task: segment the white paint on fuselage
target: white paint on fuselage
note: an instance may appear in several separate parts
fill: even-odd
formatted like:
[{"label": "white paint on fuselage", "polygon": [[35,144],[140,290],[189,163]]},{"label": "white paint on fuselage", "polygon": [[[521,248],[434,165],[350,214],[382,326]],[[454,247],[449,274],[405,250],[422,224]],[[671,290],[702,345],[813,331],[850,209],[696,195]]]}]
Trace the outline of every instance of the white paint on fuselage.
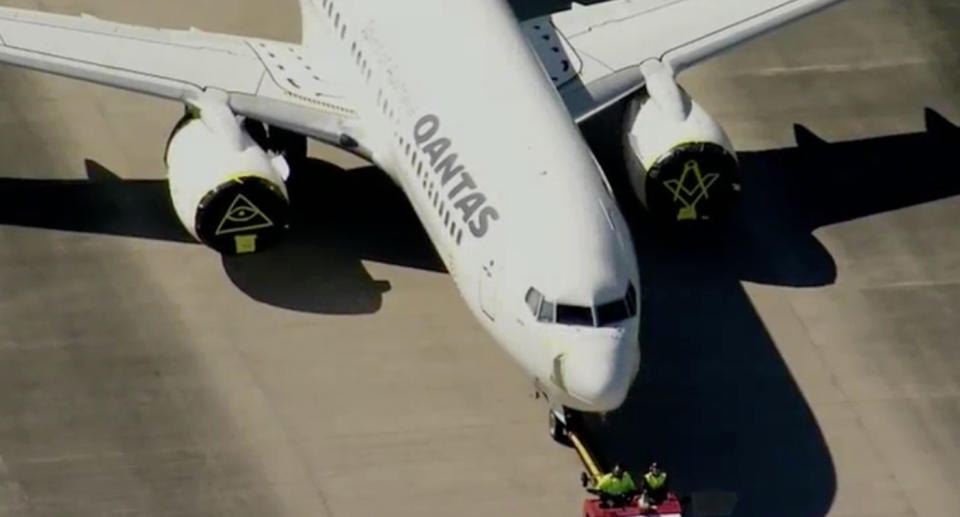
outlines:
[{"label": "white paint on fuselage", "polygon": [[526,41],[510,8],[504,2],[487,0],[364,0],[312,0],[326,24],[328,43],[340,49],[348,69],[355,70],[356,97],[373,147],[374,161],[403,188],[472,312],[512,357],[523,366],[555,404],[588,411],[605,411],[620,406],[639,366],[639,320],[636,316],[610,327],[595,328],[536,322],[523,297],[532,286],[554,302],[588,307],[623,298],[631,282],[639,292],[637,264],[627,226],[604,181],[600,168]]}]

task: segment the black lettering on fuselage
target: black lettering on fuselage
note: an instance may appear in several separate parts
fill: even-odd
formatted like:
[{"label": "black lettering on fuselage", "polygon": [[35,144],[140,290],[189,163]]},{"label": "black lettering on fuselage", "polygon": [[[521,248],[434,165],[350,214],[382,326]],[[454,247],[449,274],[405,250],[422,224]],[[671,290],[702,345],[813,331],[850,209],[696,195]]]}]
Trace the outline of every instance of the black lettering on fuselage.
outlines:
[{"label": "black lettering on fuselage", "polygon": [[464,222],[468,222],[481,206],[482,207],[486,202],[486,196],[482,193],[474,192],[465,196],[455,203],[454,207],[461,211],[463,215],[462,219]]},{"label": "black lettering on fuselage", "polygon": [[422,146],[422,152],[430,157],[430,163],[436,167],[437,163],[446,151],[451,147],[452,143],[448,138],[439,138],[427,144]]},{"label": "black lettering on fuselage", "polygon": [[440,163],[435,165],[435,170],[437,174],[441,174],[441,183],[444,187],[456,176],[463,172],[463,166],[456,164],[458,156],[455,152],[445,157]]},{"label": "black lettering on fuselage", "polygon": [[439,136],[441,123],[437,115],[429,114],[420,118],[416,123],[413,130],[414,140],[422,153],[428,156],[434,173],[440,176],[440,190],[453,182],[453,186],[445,195],[462,214],[462,219],[468,226],[472,235],[477,238],[481,238],[487,234],[493,222],[499,220],[499,212],[489,204],[487,195],[479,189],[477,182],[465,171],[466,167],[458,162],[459,156],[457,152],[453,152],[453,142],[447,137]]},{"label": "black lettering on fuselage", "polygon": [[481,238],[486,234],[489,229],[490,223],[499,219],[499,214],[496,209],[490,206],[486,206],[481,210],[476,219],[471,221],[468,224],[471,232],[476,238]]},{"label": "black lettering on fuselage", "polygon": [[464,172],[460,175],[459,182],[452,188],[448,194],[448,198],[452,200],[455,198],[466,188],[473,190],[477,188],[476,184],[473,180],[469,173]]},{"label": "black lettering on fuselage", "polygon": [[426,115],[418,120],[414,128],[414,138],[418,145],[422,145],[426,142],[430,141],[439,130],[439,118],[435,115]]}]

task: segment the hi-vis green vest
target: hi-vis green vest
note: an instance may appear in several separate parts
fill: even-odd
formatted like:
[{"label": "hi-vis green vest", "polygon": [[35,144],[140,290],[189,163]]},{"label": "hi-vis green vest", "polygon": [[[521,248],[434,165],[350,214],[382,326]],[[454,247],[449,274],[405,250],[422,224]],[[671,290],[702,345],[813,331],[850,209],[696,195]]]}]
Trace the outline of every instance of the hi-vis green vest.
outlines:
[{"label": "hi-vis green vest", "polygon": [[664,486],[667,476],[665,472],[661,472],[658,476],[648,472],[644,477],[645,482],[650,489],[655,490],[659,489]]},{"label": "hi-vis green vest", "polygon": [[606,494],[616,496],[625,494],[636,490],[636,487],[629,473],[625,472],[619,480],[610,473],[601,476],[596,485],[597,490]]}]

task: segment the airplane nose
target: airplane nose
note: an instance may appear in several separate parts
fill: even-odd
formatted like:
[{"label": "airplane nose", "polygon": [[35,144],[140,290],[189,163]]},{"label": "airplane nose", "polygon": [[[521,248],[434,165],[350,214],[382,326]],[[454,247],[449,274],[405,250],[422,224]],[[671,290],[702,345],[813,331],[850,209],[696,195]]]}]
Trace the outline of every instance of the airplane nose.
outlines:
[{"label": "airplane nose", "polygon": [[563,364],[565,386],[569,394],[586,404],[592,411],[601,412],[614,410],[624,402],[635,375],[636,368],[639,360],[639,351],[618,339],[616,343],[596,346],[585,346],[573,353],[567,355]]}]

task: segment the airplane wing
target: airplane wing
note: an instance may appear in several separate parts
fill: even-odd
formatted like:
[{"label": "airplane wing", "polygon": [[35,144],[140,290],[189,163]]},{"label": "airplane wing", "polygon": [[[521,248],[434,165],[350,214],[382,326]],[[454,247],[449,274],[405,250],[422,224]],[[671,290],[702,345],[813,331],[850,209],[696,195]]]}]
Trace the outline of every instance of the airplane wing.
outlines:
[{"label": "airplane wing", "polygon": [[233,112],[335,144],[343,143],[345,135],[355,142],[361,141],[357,114],[345,92],[350,89],[331,78],[341,76],[329,67],[319,70],[311,68],[318,60],[314,50],[297,44],[203,32],[195,29],[187,31],[150,28],[104,21],[88,15],[70,16],[12,8],[0,7],[0,62],[187,103],[198,99],[206,90],[223,91]]},{"label": "airplane wing", "polygon": [[645,79],[640,65],[658,59],[674,74],[731,47],[833,4],[841,0],[611,0],[589,6],[573,3],[572,9],[522,22],[522,28],[563,97],[575,120],[582,121],[642,87]]}]

